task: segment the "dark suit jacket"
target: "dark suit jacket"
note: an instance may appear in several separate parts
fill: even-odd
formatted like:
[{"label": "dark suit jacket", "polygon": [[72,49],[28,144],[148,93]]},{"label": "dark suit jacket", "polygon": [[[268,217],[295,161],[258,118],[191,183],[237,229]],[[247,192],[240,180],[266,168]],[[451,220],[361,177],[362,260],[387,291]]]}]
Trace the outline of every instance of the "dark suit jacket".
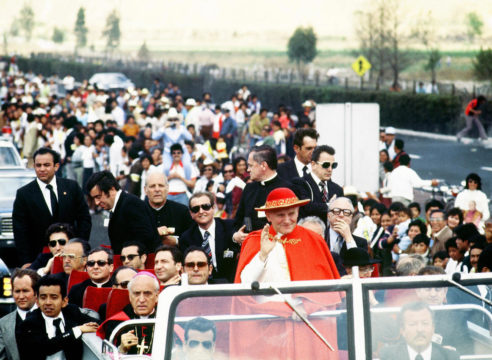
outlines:
[{"label": "dark suit jacket", "polygon": [[[240,247],[232,241],[232,236],[234,232],[232,220],[224,220],[219,218],[215,218],[215,252],[217,263],[217,269],[213,269],[212,278],[216,280],[222,278],[227,280],[232,283],[235,275],[237,263],[237,255],[240,251]],[[179,239],[179,248],[184,253],[189,246],[197,246],[201,247],[203,240],[201,233],[197,224],[194,224],[189,230],[185,231]],[[225,256],[225,250],[229,250],[233,251],[232,256]]]},{"label": "dark suit jacket", "polygon": [[153,219],[155,228],[162,226],[171,227],[175,227],[175,235],[180,236],[188,229],[194,224],[189,211],[187,207],[181,204],[174,201],[168,199],[165,204],[160,210],[156,210],[151,207],[146,200],[146,204],[153,216],[152,219]]},{"label": "dark suit jacket", "polygon": [[[368,250],[368,243],[366,239],[353,235],[352,235],[356,243],[357,247],[363,249],[367,252]],[[331,248],[331,241],[330,236],[329,227],[328,225],[325,234],[325,239],[329,248],[330,250]],[[344,241],[339,255],[341,256],[343,262],[344,253],[348,250],[347,249],[346,242]],[[337,239],[333,239],[334,242]]]},{"label": "dark suit jacket", "polygon": [[51,252],[47,253],[40,253],[36,258],[31,264],[29,267],[29,269],[37,270],[41,268],[44,268],[48,262],[52,257],[53,256]]},{"label": "dark suit jacket", "polygon": [[[68,295],[69,301],[69,303],[76,305],[81,308],[83,304],[83,298],[85,291],[88,286],[95,286],[95,284],[89,279],[86,280],[78,284],[76,284],[72,286]],[[109,281],[102,285],[102,287],[112,287],[112,283],[113,282]]]},{"label": "dark suit jacket", "polygon": [[[396,345],[385,347],[380,351],[380,360],[414,360],[409,358],[408,350],[405,342]],[[433,342],[432,346],[431,359],[434,360],[459,360],[459,354],[455,351],[447,349]]]},{"label": "dark suit jacket", "polygon": [[20,327],[22,320],[18,314],[16,310],[6,315],[0,319],[0,359],[16,360],[20,359],[19,355],[17,338]]},{"label": "dark suit jacket", "polygon": [[282,179],[278,175],[271,180],[263,184],[260,182],[253,182],[246,184],[246,185],[242,193],[241,199],[236,213],[234,226],[236,230],[245,224],[245,218],[250,218],[252,227],[251,231],[262,229],[267,222],[266,217],[258,218],[258,212],[253,209],[255,208],[263,206],[269,193],[276,188],[283,187],[292,188],[292,184]]},{"label": "dark suit jacket", "polygon": [[46,244],[45,232],[50,225],[56,222],[70,223],[74,228],[76,237],[80,237],[88,240],[90,235],[91,227],[91,218],[87,204],[83,193],[78,184],[74,181],[56,177],[59,209],[57,219],[53,218],[44,199],[43,195],[36,180],[18,189],[13,209],[13,221],[14,237],[19,258],[22,264],[33,261]]},{"label": "dark suit jacket", "polygon": [[287,181],[290,181],[295,178],[301,177],[304,175],[298,173],[294,160],[293,159],[286,162],[279,164],[277,170],[278,176]]},{"label": "dark suit jacket", "polygon": [[131,194],[122,192],[119,198],[114,212],[109,222],[108,233],[114,254],[121,254],[122,246],[126,241],[133,240],[137,240],[144,244],[149,251],[153,251],[160,243],[158,232],[152,221],[152,215],[149,209],[142,200]]},{"label": "dark suit jacket", "polygon": [[80,336],[77,340],[73,333],[72,328],[94,320],[81,312],[79,308],[74,305],[68,304],[62,311],[65,323],[64,328],[65,330],[63,334],[49,339],[47,335],[45,322],[40,309],[37,309],[27,315],[25,320],[20,327],[19,344],[20,360],[45,360],[47,356],[51,355],[59,351],[64,351],[67,360],[82,360],[82,341]]},{"label": "dark suit jacket", "polygon": [[[301,199],[310,199],[311,202],[301,207],[300,208],[300,218],[311,216],[317,216],[327,225],[328,204],[322,201],[322,193],[319,184],[316,184],[311,174],[309,174],[302,178],[296,178],[292,180],[293,185],[295,186]],[[343,188],[337,184],[330,180],[327,182],[328,192],[328,201],[335,195],[339,197],[343,196]]]}]

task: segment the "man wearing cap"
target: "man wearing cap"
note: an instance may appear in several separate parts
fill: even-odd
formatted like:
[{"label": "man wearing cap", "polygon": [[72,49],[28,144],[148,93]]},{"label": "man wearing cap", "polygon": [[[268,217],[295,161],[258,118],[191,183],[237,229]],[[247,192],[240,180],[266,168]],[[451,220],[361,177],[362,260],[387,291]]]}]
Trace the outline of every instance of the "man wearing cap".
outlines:
[{"label": "man wearing cap", "polygon": [[396,154],[394,147],[395,143],[395,137],[396,131],[394,127],[390,126],[385,129],[385,140],[386,150],[388,151],[389,157],[391,161],[395,158]]},{"label": "man wearing cap", "polygon": [[303,112],[299,114],[299,120],[296,126],[298,128],[304,128],[309,127],[307,128],[313,127],[313,126],[315,119],[315,111],[312,109],[317,105],[311,100],[307,100],[302,104],[303,110]]},{"label": "man wearing cap", "polygon": [[[155,275],[145,271],[141,271],[135,275],[128,284],[129,297],[130,303],[120,312],[106,320],[97,330],[97,335],[104,339],[109,339],[112,332],[121,322],[132,319],[142,319],[155,318],[156,309],[160,287],[159,282]],[[123,333],[116,340],[116,344],[120,353],[127,354],[150,354],[153,344],[154,326],[132,326],[132,330]]]},{"label": "man wearing cap", "polygon": [[[327,245],[321,236],[312,231],[297,225],[299,207],[305,205],[310,200],[299,200],[292,190],[282,187],[271,191],[264,205],[254,210],[264,211],[269,222],[263,229],[250,233],[242,245],[235,282],[250,283],[255,281],[264,282],[299,281],[306,280],[338,279],[339,275]],[[307,358],[311,359],[333,355],[338,359],[337,352],[330,353],[322,342],[314,338],[305,324],[288,321],[274,321],[260,329],[254,324],[237,324],[232,329],[232,340],[236,331],[241,334],[241,341],[233,344],[234,353],[246,349],[252,358],[264,358],[266,354],[276,353],[277,358]],[[237,299],[233,304],[233,310],[236,315],[247,311],[262,313],[273,307],[276,313],[280,311],[282,317],[289,318],[293,313],[283,304],[283,300],[278,298],[251,298]],[[329,309],[340,302],[339,294],[325,292],[321,298],[318,294],[306,294],[294,297],[293,301],[300,312],[306,314],[321,310]],[[325,319],[313,322],[327,338],[331,345],[336,347],[336,327],[334,321]],[[274,338],[281,333],[286,336],[274,342],[264,340]]]}]

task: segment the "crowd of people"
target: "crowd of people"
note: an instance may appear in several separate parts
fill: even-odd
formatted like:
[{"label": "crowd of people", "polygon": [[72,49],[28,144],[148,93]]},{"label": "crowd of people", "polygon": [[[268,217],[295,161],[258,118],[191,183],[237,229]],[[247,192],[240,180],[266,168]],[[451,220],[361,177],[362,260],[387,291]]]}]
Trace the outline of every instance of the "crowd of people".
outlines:
[{"label": "crowd of people", "polygon": [[[214,104],[212,94],[206,93],[199,99],[183,96],[177,84],[165,84],[156,78],[150,88],[102,91],[84,82],[79,89],[70,89],[60,98],[51,79],[33,73],[2,75],[0,123],[11,130],[13,141],[36,175],[36,179],[18,190],[13,209],[13,225],[19,265],[12,278],[16,311],[14,335],[17,343],[3,345],[4,352],[25,358],[47,358],[64,351],[66,358],[77,359],[81,333],[96,332],[104,339],[123,320],[154,317],[159,292],[167,286],[183,284],[197,285],[238,282],[334,279],[352,275],[352,266],[359,266],[361,276],[371,276],[377,263],[380,276],[416,275],[429,264],[450,274],[492,271],[492,228],[487,197],[481,190],[481,178],[473,172],[466,177],[466,186],[451,209],[435,199],[422,204],[414,201],[413,188],[437,184],[437,180],[422,180],[410,166],[410,158],[392,126],[381,130],[379,194],[361,194],[349,184],[337,184],[331,179],[338,166],[334,147],[319,144],[313,100],[303,102],[303,111],[295,116],[289,106],[281,105],[273,112],[261,106],[261,101],[245,85],[219,106]],[[107,317],[104,303],[92,317],[82,310],[87,287],[128,289],[129,303],[122,311]],[[150,353],[152,332],[138,334],[132,330],[116,339],[121,354]],[[102,215],[111,246],[91,246],[90,235],[95,215]],[[66,290],[71,273],[87,272],[87,279]],[[289,354],[308,351],[315,357],[317,350],[282,346],[273,350]],[[335,295],[317,303],[330,308],[341,302]],[[240,345],[245,348],[263,350],[253,337]],[[201,319],[206,333],[217,331],[205,319]],[[184,350],[193,348],[186,337],[180,340]],[[307,297],[299,305],[309,309],[311,299]],[[427,307],[415,307],[407,311],[426,312]],[[61,259],[62,271],[55,272],[56,262]],[[293,337],[301,330],[292,327]]]}]

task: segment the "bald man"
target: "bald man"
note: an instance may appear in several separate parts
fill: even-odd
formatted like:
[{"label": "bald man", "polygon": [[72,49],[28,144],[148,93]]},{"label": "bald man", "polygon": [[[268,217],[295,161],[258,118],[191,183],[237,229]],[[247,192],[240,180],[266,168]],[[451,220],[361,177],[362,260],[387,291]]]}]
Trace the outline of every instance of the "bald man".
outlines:
[{"label": "bald man", "polygon": [[147,176],[144,190],[148,198],[146,203],[149,207],[153,215],[153,221],[164,244],[171,245],[177,245],[179,240],[179,236],[187,229],[191,227],[193,223],[187,207],[177,202],[167,199],[169,188],[168,182],[166,176],[162,173],[153,172]]}]

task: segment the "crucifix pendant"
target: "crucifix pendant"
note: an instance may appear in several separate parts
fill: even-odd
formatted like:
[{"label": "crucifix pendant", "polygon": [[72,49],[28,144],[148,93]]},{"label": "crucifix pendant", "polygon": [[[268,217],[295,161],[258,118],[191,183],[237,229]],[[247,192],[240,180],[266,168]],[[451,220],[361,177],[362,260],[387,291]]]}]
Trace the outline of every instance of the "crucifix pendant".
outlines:
[{"label": "crucifix pendant", "polygon": [[140,345],[137,345],[137,349],[139,350],[139,355],[143,355],[145,351],[149,349],[149,346],[145,345],[145,339],[142,339],[142,341]]}]

